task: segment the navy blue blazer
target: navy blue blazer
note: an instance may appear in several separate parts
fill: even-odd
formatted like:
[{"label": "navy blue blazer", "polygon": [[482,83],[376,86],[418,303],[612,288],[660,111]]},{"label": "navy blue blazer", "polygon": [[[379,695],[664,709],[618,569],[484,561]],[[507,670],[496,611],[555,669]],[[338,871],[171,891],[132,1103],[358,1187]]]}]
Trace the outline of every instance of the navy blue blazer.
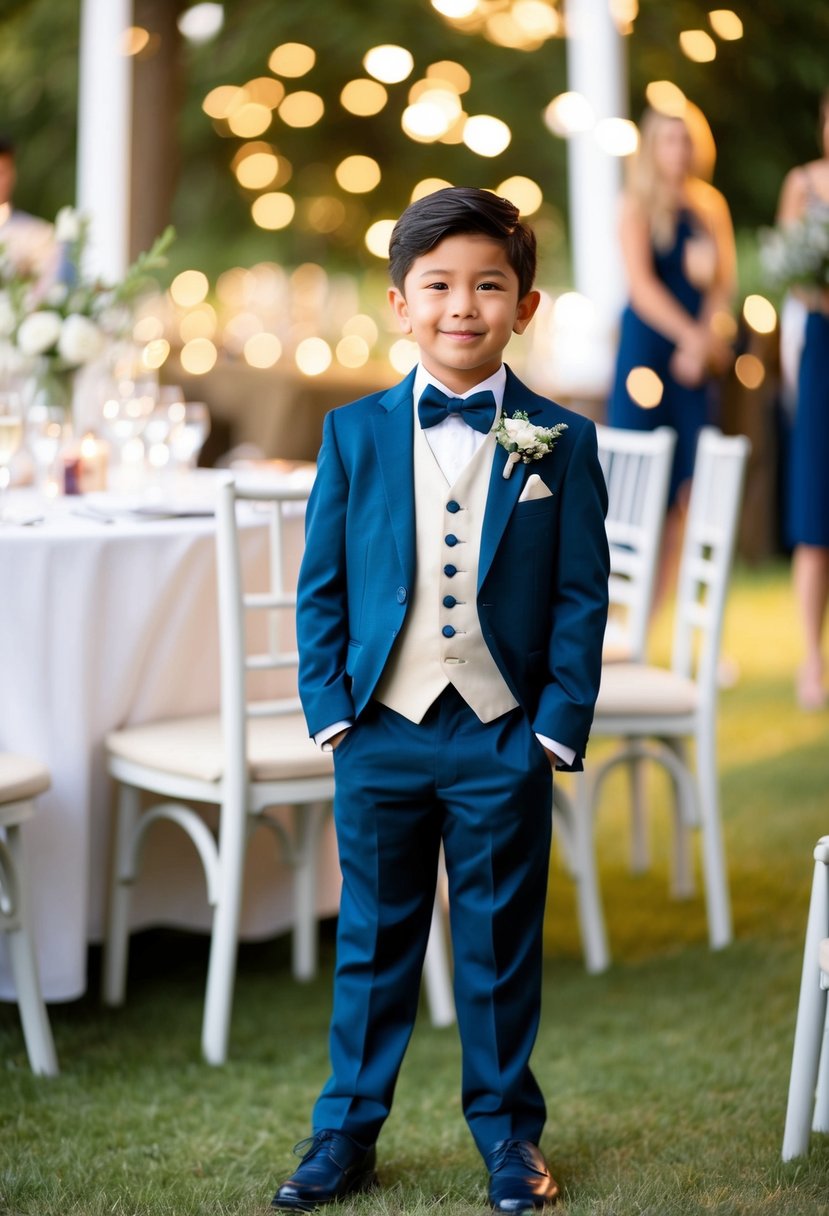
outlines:
[{"label": "navy blue blazer", "polygon": [[[505,680],[536,732],[570,745],[578,756],[572,769],[582,768],[601,672],[601,653],[607,613],[609,560],[604,521],[607,504],[606,487],[597,455],[595,427],[590,421],[530,391],[508,368],[503,407],[507,415],[523,409],[535,425],[568,424],[553,450],[539,461],[516,464],[509,479],[503,477],[506,449],[496,446],[481,538],[477,607],[483,635]],[[413,466],[413,372],[397,386],[336,409],[326,416],[317,474],[306,514],[306,547],[299,576],[297,616],[299,691],[311,736],[340,720],[357,718],[371,697],[404,621],[416,571]],[[553,496],[518,503],[523,486],[531,471],[540,475]]]}]

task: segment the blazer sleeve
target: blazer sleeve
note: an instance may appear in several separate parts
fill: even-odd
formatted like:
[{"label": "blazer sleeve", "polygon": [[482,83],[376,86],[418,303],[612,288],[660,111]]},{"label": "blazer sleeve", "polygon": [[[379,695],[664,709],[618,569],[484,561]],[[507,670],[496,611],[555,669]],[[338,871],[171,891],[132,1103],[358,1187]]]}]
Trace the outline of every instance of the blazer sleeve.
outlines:
[{"label": "blazer sleeve", "polygon": [[353,718],[355,712],[345,668],[349,633],[346,568],[346,528],[349,482],[337,442],[333,412],[325,418],[316,479],[309,499],[306,516],[306,542],[298,580],[297,599],[297,641],[299,657],[299,693],[311,737],[336,721]]},{"label": "blazer sleeve", "polygon": [[559,766],[570,771],[581,770],[600,684],[602,649],[608,609],[609,554],[604,521],[607,508],[607,490],[598,457],[595,427],[585,424],[576,436],[573,453],[560,489],[560,526],[559,557],[552,598],[548,650],[549,680],[542,690],[533,724],[535,732],[568,744],[577,752],[572,766]]}]

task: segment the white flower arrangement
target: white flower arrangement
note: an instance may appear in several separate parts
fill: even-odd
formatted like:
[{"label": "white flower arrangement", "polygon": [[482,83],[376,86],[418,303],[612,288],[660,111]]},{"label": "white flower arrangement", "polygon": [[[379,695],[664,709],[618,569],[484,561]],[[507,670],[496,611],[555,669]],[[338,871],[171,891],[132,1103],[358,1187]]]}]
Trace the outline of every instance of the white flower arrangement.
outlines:
[{"label": "white flower arrangement", "polygon": [[19,267],[0,244],[0,345],[6,349],[1,351],[8,369],[21,371],[28,365],[33,365],[37,375],[55,385],[63,381],[65,399],[75,371],[99,357],[108,338],[120,335],[129,320],[131,303],[146,286],[149,272],[166,265],[165,254],[175,234],[169,227],[147,252],[140,255],[119,284],[109,285],[84,273],[82,262],[88,238],[88,217],[66,206],[58,214],[53,232],[62,252],[57,281],[45,287],[31,270]]},{"label": "white flower arrangement", "polygon": [[801,219],[789,224],[760,231],[760,261],[766,276],[771,285],[784,292],[794,287],[810,287],[826,290],[829,285],[829,203],[811,204]]},{"label": "white flower arrangement", "polygon": [[508,456],[503,472],[504,479],[510,478],[514,465],[520,461],[526,464],[541,459],[552,451],[561,435],[568,427],[566,423],[560,423],[550,428],[538,426],[530,423],[527,412],[518,411],[510,418],[502,413],[495,429],[496,441],[507,450]]}]

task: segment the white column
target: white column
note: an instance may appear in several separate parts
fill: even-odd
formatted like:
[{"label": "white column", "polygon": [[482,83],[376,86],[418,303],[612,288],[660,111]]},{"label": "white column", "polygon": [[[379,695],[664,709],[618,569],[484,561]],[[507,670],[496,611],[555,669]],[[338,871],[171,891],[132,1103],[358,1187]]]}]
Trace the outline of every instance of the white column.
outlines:
[{"label": "white column", "polygon": [[[592,322],[581,346],[584,354],[566,377],[587,396],[604,396],[608,390],[614,356],[616,327],[625,295],[625,283],[618,239],[618,206],[622,168],[621,159],[607,154],[599,145],[592,130],[568,137],[569,222],[575,289],[592,304]],[[609,0],[566,0],[568,90],[582,94],[589,102],[597,122],[605,118],[627,116],[627,109],[624,43],[610,15]],[[587,322],[582,309],[582,327]]]},{"label": "white column", "polygon": [[77,180],[77,207],[91,217],[88,269],[109,281],[121,277],[128,263],[129,233],[129,180],[130,168],[132,59],[123,54],[124,31],[132,23],[132,0],[82,0],[80,32],[79,109]]}]

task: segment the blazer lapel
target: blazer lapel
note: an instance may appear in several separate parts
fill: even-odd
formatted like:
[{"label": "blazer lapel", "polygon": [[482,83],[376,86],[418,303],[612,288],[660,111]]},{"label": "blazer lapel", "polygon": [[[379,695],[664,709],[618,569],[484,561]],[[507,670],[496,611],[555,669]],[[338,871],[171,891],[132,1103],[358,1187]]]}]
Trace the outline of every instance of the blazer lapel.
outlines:
[{"label": "blazer lapel", "polygon": [[414,370],[403,381],[384,394],[379,403],[384,412],[373,418],[374,433],[378,464],[383,482],[386,502],[404,581],[411,584],[415,568],[415,536],[413,458],[413,422],[411,406],[413,398]]},{"label": "blazer lapel", "polygon": [[[481,537],[478,580],[479,591],[488,573],[511,514],[517,502],[526,479],[528,466],[520,462],[514,465],[510,477],[504,478],[503,474],[507,459],[506,449],[500,444],[496,443]],[[524,410],[530,417],[540,412],[534,398],[516,376],[507,367],[507,381],[504,394],[502,412],[511,417],[517,410]]]}]

